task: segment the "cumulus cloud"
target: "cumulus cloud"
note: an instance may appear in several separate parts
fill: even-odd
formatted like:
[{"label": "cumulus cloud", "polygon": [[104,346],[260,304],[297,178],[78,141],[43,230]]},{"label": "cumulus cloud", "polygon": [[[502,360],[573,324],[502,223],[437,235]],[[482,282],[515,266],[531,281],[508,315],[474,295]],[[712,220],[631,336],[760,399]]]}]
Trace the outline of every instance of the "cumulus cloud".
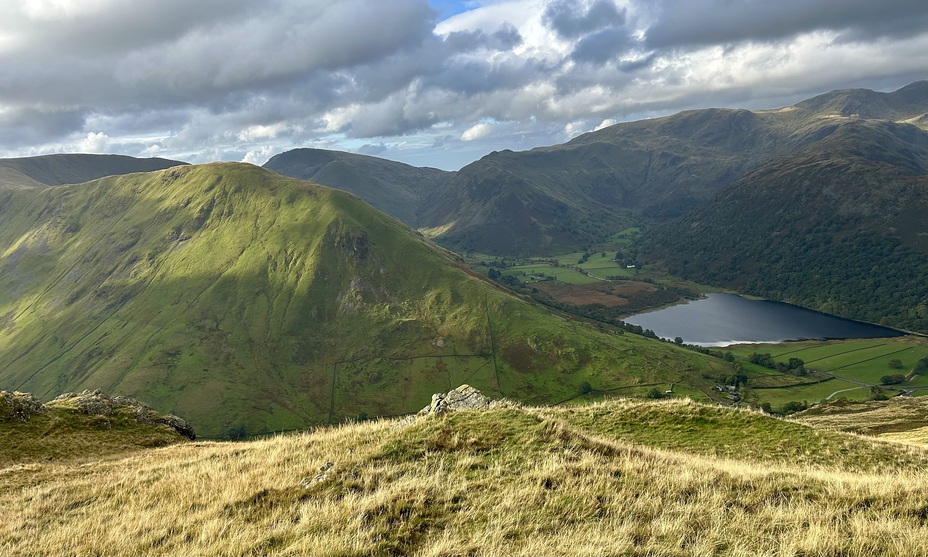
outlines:
[{"label": "cumulus cloud", "polygon": [[382,142],[378,144],[364,144],[356,151],[360,154],[372,156],[378,155],[386,151],[389,148]]},{"label": "cumulus cloud", "polygon": [[78,144],[78,151],[84,153],[104,153],[110,145],[110,138],[104,132],[91,132]]},{"label": "cumulus cloud", "polygon": [[272,147],[268,146],[260,147],[262,148],[250,150],[242,157],[241,162],[243,162],[257,165],[261,165],[267,162],[275,153]]},{"label": "cumulus cloud", "polygon": [[377,151],[381,155],[453,169],[495,148],[526,148],[563,141],[606,122],[616,122],[705,106],[775,107],[833,88],[860,86],[888,90],[925,77],[928,45],[928,14],[919,0],[785,0],[773,3],[691,0],[482,0],[437,4],[424,0],[197,0],[24,0],[0,4],[0,156],[83,150],[166,156],[198,163],[216,159],[258,162],[271,153],[302,146]]},{"label": "cumulus cloud", "polygon": [[491,124],[486,122],[481,122],[465,130],[461,135],[461,141],[474,141],[491,135],[493,129]]}]

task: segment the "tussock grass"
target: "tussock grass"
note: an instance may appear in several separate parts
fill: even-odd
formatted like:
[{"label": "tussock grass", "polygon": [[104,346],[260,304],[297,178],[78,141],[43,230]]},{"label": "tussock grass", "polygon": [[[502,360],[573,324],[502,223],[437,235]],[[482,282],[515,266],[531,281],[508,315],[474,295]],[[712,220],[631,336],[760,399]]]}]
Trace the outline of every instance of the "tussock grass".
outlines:
[{"label": "tussock grass", "polygon": [[[805,453],[761,460],[631,442],[602,428],[575,425],[582,409],[554,410],[505,405],[489,410],[418,419],[411,423],[383,421],[352,424],[243,443],[187,443],[92,465],[70,466],[30,465],[0,472],[6,503],[0,510],[0,553],[7,555],[175,555],[400,555],[610,555],[856,555],[928,553],[928,484],[925,480],[926,452],[854,437],[854,443],[872,446],[882,457],[867,470],[847,470],[843,461],[824,463]],[[683,403],[637,408],[638,413],[657,412],[684,423],[698,419],[703,408],[716,413],[719,425],[745,417],[736,413]],[[608,412],[616,419],[636,406],[619,401],[590,407],[590,412]],[[787,439],[795,439],[798,425],[758,415]],[[851,439],[846,434],[826,432],[827,437]]]}]

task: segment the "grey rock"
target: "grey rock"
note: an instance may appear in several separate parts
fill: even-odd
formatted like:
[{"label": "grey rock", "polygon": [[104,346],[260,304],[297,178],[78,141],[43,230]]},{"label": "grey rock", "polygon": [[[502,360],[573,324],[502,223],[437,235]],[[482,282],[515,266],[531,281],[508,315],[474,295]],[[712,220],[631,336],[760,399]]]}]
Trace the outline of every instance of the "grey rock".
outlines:
[{"label": "grey rock", "polygon": [[44,412],[44,407],[38,399],[34,397],[31,393],[0,391],[0,419],[27,421],[34,415]]},{"label": "grey rock", "polygon": [[189,439],[194,440],[197,438],[194,430],[186,420],[174,415],[167,415],[161,417],[157,422],[168,426],[172,428],[180,434]]},{"label": "grey rock", "polygon": [[102,415],[107,416],[113,414],[114,406],[112,399],[107,395],[98,389],[93,391],[86,390],[75,396],[75,404],[79,412],[90,415]]},{"label": "grey rock", "polygon": [[429,405],[420,410],[419,415],[426,415],[430,414],[441,415],[449,411],[478,409],[487,408],[492,405],[492,401],[486,397],[478,390],[466,384],[446,393],[441,393],[433,394],[431,402]]}]

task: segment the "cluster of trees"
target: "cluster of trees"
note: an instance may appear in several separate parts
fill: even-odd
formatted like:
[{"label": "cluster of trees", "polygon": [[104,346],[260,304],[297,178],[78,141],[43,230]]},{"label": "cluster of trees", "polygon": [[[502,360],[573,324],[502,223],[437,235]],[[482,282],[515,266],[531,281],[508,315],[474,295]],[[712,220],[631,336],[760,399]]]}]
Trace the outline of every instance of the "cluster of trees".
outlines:
[{"label": "cluster of trees", "polygon": [[748,384],[749,378],[746,374],[740,372],[733,375],[725,375],[719,376],[718,381],[720,384],[727,385],[731,385],[737,387]]},{"label": "cluster of trees", "polygon": [[779,362],[774,360],[770,353],[760,353],[754,352],[749,357],[750,362],[763,367],[785,373],[789,373],[795,375],[803,376],[808,374],[808,370],[805,368],[803,359],[797,358],[789,358],[788,362]]},{"label": "cluster of trees", "polygon": [[522,282],[514,275],[507,275],[493,267],[490,267],[487,274],[488,278],[497,282],[504,284],[513,288],[520,288],[524,286]]},{"label": "cluster of trees", "polygon": [[928,370],[928,356],[919,360],[916,364],[913,370],[913,373],[918,374],[925,374]]},{"label": "cluster of trees", "polygon": [[800,402],[798,401],[789,401],[782,406],[781,411],[782,415],[787,415],[791,414],[808,409],[809,405],[807,401]]}]

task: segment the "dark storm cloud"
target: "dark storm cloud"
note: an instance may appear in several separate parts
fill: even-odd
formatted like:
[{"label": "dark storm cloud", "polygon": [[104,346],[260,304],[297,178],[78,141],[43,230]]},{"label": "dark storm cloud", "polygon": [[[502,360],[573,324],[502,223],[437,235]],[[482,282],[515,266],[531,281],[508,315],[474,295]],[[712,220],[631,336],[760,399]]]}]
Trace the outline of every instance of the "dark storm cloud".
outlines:
[{"label": "dark storm cloud", "polygon": [[470,59],[449,62],[433,75],[424,77],[422,81],[423,85],[470,95],[500,90],[515,89],[542,78],[552,68],[539,62],[510,59],[495,63],[489,63],[485,60]]},{"label": "dark storm cloud", "polygon": [[625,52],[636,45],[636,41],[630,38],[625,30],[621,28],[611,28],[599,31],[583,38],[578,42],[571,55],[572,60],[583,62],[603,63],[616,58],[621,53]]},{"label": "dark storm cloud", "polygon": [[[89,148],[174,157],[195,162],[240,157],[255,163],[288,148],[308,145],[373,153],[393,157],[411,144],[429,152],[478,154],[484,146],[518,148],[556,142],[609,121],[713,104],[743,106],[746,99],[790,99],[847,85],[887,89],[924,77],[928,22],[922,2],[842,0],[624,0],[478,0],[455,3],[457,16],[442,22],[428,0],[24,0],[0,4],[0,156]],[[831,34],[802,35],[823,28]]]},{"label": "dark storm cloud", "polygon": [[450,52],[464,52],[482,49],[500,51],[514,48],[522,43],[522,38],[518,30],[510,24],[504,23],[501,28],[489,34],[479,31],[461,31],[450,33],[443,41]]},{"label": "dark storm cloud", "polygon": [[[159,1],[140,0],[133,2],[88,2],[90,8],[76,14],[65,2],[40,2],[24,3],[19,10],[9,7],[0,12],[13,28],[28,32],[33,55],[47,53],[58,57],[63,51],[70,55],[100,55],[107,56],[141,47],[175,40],[196,29],[231,23],[256,13],[255,3],[249,0],[163,0]],[[94,4],[100,4],[100,9],[94,9]]]},{"label": "dark storm cloud", "polygon": [[619,27],[625,24],[626,13],[625,9],[619,10],[611,0],[597,0],[587,9],[577,2],[572,0],[558,0],[549,3],[544,13],[544,21],[561,36],[565,38],[575,38],[610,27]]},{"label": "dark storm cloud", "polygon": [[0,112],[0,129],[3,135],[2,146],[24,146],[47,141],[51,139],[81,131],[84,125],[85,117],[81,111],[64,109],[47,111],[30,108]]},{"label": "dark storm cloud", "polygon": [[210,0],[187,9],[188,3],[176,0],[167,3],[144,0],[129,2],[110,0],[104,10],[66,19],[32,19],[8,7],[3,9],[15,18],[0,22],[0,39],[5,33],[13,37],[11,49],[0,51],[0,65],[6,73],[0,87],[0,101],[63,103],[76,97],[88,105],[175,105],[281,86],[292,86],[312,77],[313,72],[325,72],[373,62],[432,36],[433,14],[426,3],[418,0],[396,0],[388,3],[365,0],[345,0],[335,3],[318,0],[273,2],[262,6],[256,2]]},{"label": "dark storm cloud", "polygon": [[474,32],[457,32],[443,38],[435,36],[426,37],[418,44],[398,51],[380,60],[354,68],[352,72],[354,89],[359,99],[368,102],[378,102],[394,92],[404,89],[412,83],[417,83],[422,87],[438,87],[461,92],[474,92],[498,86],[507,81],[511,83],[515,80],[520,85],[526,82],[512,74],[524,74],[523,66],[530,65],[523,61],[515,61],[492,64],[487,59],[490,53],[507,52],[519,45],[522,39],[517,30],[510,25],[505,25],[494,33]]},{"label": "dark storm cloud", "polygon": [[924,0],[816,0],[741,1],[723,0],[662,0],[650,6],[657,20],[647,29],[647,45],[654,48],[664,48],[712,45],[746,41],[770,41],[788,38],[801,33],[819,30],[830,30],[843,33],[858,40],[868,40],[885,36],[905,35],[923,32],[928,24],[928,9]]}]

